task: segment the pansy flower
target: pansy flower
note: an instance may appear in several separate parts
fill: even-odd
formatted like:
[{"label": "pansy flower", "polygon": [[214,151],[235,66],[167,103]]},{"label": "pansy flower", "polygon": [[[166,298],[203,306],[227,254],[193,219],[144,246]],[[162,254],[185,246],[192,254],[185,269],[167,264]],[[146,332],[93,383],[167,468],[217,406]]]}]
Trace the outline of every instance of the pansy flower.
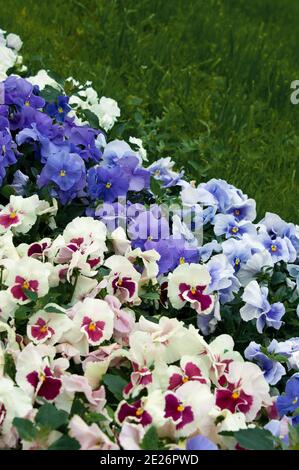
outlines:
[{"label": "pansy flower", "polygon": [[89,344],[93,346],[96,346],[102,343],[102,342],[111,338],[113,331],[114,316],[113,312],[105,301],[98,299],[87,298],[75,306],[76,312],[74,318],[74,325],[75,329],[79,329],[80,333],[84,336]]},{"label": "pansy flower", "polygon": [[63,312],[63,308],[59,314],[60,308],[53,304],[51,308],[55,307],[57,309],[57,313],[49,313],[42,310],[37,312],[31,316],[29,321],[27,325],[27,336],[33,343],[38,344],[46,342],[48,344],[54,344],[58,342],[65,332],[71,329],[73,325],[72,320]]},{"label": "pansy flower", "polygon": [[9,288],[13,300],[18,303],[25,303],[30,301],[27,291],[34,293],[38,297],[42,297],[47,294],[49,287],[49,277],[51,273],[51,267],[50,263],[43,263],[33,258],[24,257],[19,260],[4,260],[3,263],[8,271],[5,283]]},{"label": "pansy flower", "polygon": [[152,422],[152,418],[148,411],[143,406],[142,400],[139,400],[131,404],[129,404],[124,401],[120,403],[116,412],[116,416],[119,423],[123,423],[126,419],[139,423],[144,427],[150,425]]},{"label": "pansy flower", "polygon": [[52,401],[60,394],[62,386],[62,381],[60,377],[55,375],[54,368],[52,368],[50,363],[55,354],[55,349],[43,345],[35,346],[31,343],[28,344],[19,355],[16,364],[16,381],[19,386],[33,398],[35,397],[39,397],[49,401]]},{"label": "pansy flower", "polygon": [[262,333],[265,326],[268,326],[278,330],[283,323],[281,320],[285,313],[285,308],[282,302],[278,302],[271,304],[268,302],[268,288],[264,286],[260,287],[256,280],[249,283],[245,288],[242,297],[243,301],[247,303],[240,310],[241,318],[245,321],[256,319],[256,325],[258,333]]},{"label": "pansy flower", "polygon": [[168,295],[171,303],[174,308],[179,309],[183,307],[186,303],[190,303],[190,306],[195,309],[198,314],[208,314],[213,310],[214,304],[214,296],[207,293],[211,279],[209,272],[205,266],[191,263],[190,265],[186,263],[177,267],[168,277]]},{"label": "pansy flower", "polygon": [[171,418],[175,423],[176,429],[178,430],[182,428],[186,425],[190,423],[194,420],[194,415],[191,406],[186,406],[177,398],[175,394],[171,393],[167,393],[165,397],[165,409],[164,418]]},{"label": "pansy flower", "polygon": [[216,405],[221,409],[229,409],[232,413],[241,412],[245,414],[247,422],[253,420],[262,406],[271,405],[271,399],[269,393],[269,386],[265,379],[261,370],[257,365],[250,363],[231,362],[228,366],[228,372],[219,378],[219,386],[216,390]]},{"label": "pansy flower", "polygon": [[28,198],[24,198],[21,196],[10,196],[10,201],[8,205],[0,209],[0,233],[4,233],[6,231],[10,229],[17,233],[27,233],[35,223],[38,215],[41,202],[36,194]]},{"label": "pansy flower", "polygon": [[169,366],[169,373],[168,390],[175,391],[185,383],[191,381],[195,381],[204,384],[209,383],[208,372],[204,363],[199,365],[200,361],[196,358],[186,356],[181,359],[180,367],[174,366]]},{"label": "pansy flower", "polygon": [[140,275],[135,269],[129,260],[119,255],[114,255],[107,259],[104,265],[111,269],[111,271],[107,278],[108,280],[108,284],[107,289],[109,294],[116,296],[122,303],[127,302],[139,302],[138,293],[138,283],[140,279]]}]

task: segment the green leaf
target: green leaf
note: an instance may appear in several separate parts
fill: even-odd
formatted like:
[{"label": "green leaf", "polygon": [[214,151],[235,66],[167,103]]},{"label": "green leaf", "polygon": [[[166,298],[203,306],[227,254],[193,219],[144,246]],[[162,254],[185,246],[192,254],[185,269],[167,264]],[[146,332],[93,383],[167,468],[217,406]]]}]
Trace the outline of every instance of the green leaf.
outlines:
[{"label": "green leaf", "polygon": [[13,195],[15,194],[15,190],[10,186],[12,185],[6,185],[2,187],[0,192],[1,194],[2,195],[9,200],[11,195]]},{"label": "green leaf", "polygon": [[99,413],[95,412],[89,412],[87,413],[86,413],[84,418],[87,423],[87,424],[98,423],[105,421],[107,421],[107,417]]},{"label": "green leaf", "polygon": [[143,294],[142,293],[142,298],[148,300],[159,300],[160,298],[160,294],[157,292],[147,292]]},{"label": "green leaf", "polygon": [[122,400],[123,396],[123,390],[127,383],[122,377],[115,375],[109,374],[105,374],[104,378],[103,376],[103,381],[105,385],[106,385],[108,389],[118,400]]},{"label": "green leaf", "polygon": [[234,433],[234,436],[240,445],[242,447],[249,450],[273,450],[275,447],[274,442],[274,438],[270,431],[260,428],[250,428],[248,429],[240,430]]},{"label": "green leaf", "polygon": [[4,375],[6,375],[10,377],[13,381],[15,378],[16,372],[16,368],[14,360],[12,355],[8,353],[5,353],[4,358]]},{"label": "green leaf", "polygon": [[85,117],[89,123],[89,124],[92,128],[97,129],[99,128],[99,122],[98,118],[94,113],[87,109],[83,110],[82,109],[82,113]]},{"label": "green leaf", "polygon": [[161,187],[161,182],[158,181],[158,180],[153,177],[152,177],[150,181],[150,188],[153,194],[157,196],[161,196],[163,193],[163,191]]},{"label": "green leaf", "polygon": [[64,312],[53,306],[46,306],[44,309],[45,312],[50,313],[64,314]]},{"label": "green leaf", "polygon": [[23,289],[24,292],[28,299],[30,299],[30,300],[35,302],[37,300],[38,296],[36,292],[34,291],[29,290],[31,289]]},{"label": "green leaf", "polygon": [[26,320],[30,315],[32,311],[31,307],[28,307],[28,305],[24,305],[19,307],[18,308],[15,312],[15,319],[17,322],[20,321]]},{"label": "green leaf", "polygon": [[46,85],[44,89],[40,92],[40,96],[46,100],[48,102],[56,101],[59,96],[61,96],[62,92],[54,88],[49,85]]},{"label": "green leaf", "polygon": [[35,419],[38,424],[45,426],[51,429],[51,430],[55,430],[64,424],[66,424],[68,420],[68,413],[62,410],[58,410],[54,405],[47,403],[40,407]]},{"label": "green leaf", "polygon": [[35,426],[30,420],[21,418],[14,418],[13,422],[13,426],[16,428],[21,439],[23,439],[27,441],[31,441],[35,439],[37,431],[36,430]]},{"label": "green leaf", "polygon": [[155,427],[151,426],[146,432],[143,439],[141,444],[141,448],[145,450],[159,450],[160,446],[159,443],[159,439]]},{"label": "green leaf", "polygon": [[49,446],[48,450],[79,450],[80,446],[79,442],[75,439],[67,435],[63,435],[57,440]]},{"label": "green leaf", "polygon": [[279,271],[275,271],[273,275],[271,280],[271,284],[274,286],[281,284],[284,282],[285,282],[286,278],[287,277],[285,273]]}]

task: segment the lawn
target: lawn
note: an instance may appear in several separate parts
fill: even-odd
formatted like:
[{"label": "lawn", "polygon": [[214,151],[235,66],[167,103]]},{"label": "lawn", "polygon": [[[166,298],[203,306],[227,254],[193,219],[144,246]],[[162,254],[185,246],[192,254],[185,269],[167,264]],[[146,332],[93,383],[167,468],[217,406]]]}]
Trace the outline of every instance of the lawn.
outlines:
[{"label": "lawn", "polygon": [[299,223],[299,107],[290,103],[290,82],[299,78],[299,50],[297,42],[297,32],[299,17],[299,2],[292,0],[133,0],[60,0],[42,1],[1,0],[1,28],[20,34],[24,42],[23,50],[24,60],[32,73],[41,68],[49,68],[62,77],[72,75],[82,81],[92,80],[99,94],[112,97],[118,101],[122,110],[122,120],[113,132],[115,136],[143,136],[151,159],[170,155],[198,182],[213,177],[226,179],[241,188],[257,201],[260,217],[266,211],[276,212],[287,219]]}]

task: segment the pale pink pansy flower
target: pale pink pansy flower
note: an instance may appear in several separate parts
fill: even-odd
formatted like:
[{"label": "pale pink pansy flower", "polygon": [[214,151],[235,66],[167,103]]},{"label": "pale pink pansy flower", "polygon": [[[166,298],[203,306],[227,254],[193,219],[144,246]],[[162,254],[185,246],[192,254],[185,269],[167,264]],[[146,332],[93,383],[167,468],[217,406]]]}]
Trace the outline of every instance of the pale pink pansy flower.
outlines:
[{"label": "pale pink pansy flower", "polygon": [[128,337],[132,330],[135,322],[135,315],[133,311],[125,308],[121,308],[121,303],[118,298],[112,295],[107,295],[104,300],[107,302],[114,314],[114,334],[115,334],[121,337]]},{"label": "pale pink pansy flower", "polygon": [[198,314],[210,314],[214,307],[214,296],[207,293],[211,279],[208,269],[203,265],[191,263],[192,264],[184,263],[176,268],[168,277],[168,297],[173,307],[180,310],[185,304],[189,303],[191,307],[195,309]]},{"label": "pale pink pansy flower", "polygon": [[110,438],[94,423],[89,426],[77,415],[72,417],[69,423],[69,432],[70,436],[76,439],[80,444],[82,450],[118,450],[119,446],[110,440]]},{"label": "pale pink pansy flower", "polygon": [[125,421],[121,429],[119,436],[119,440],[120,444],[124,450],[140,450],[141,448],[140,446],[145,434],[145,429],[141,424],[131,423]]}]

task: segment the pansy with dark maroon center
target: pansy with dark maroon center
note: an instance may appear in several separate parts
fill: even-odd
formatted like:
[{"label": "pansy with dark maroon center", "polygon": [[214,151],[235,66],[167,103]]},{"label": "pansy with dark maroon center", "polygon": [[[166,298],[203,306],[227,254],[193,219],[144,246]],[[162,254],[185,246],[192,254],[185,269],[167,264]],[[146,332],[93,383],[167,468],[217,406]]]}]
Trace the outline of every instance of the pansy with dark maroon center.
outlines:
[{"label": "pansy with dark maroon center", "polygon": [[136,282],[131,279],[133,278],[127,277],[121,277],[117,274],[116,274],[112,282],[113,293],[115,294],[119,291],[121,295],[125,297],[126,299],[130,299],[134,296],[136,289]]},{"label": "pansy with dark maroon center", "polygon": [[46,248],[48,248],[48,244],[45,242],[41,243],[35,243],[31,244],[29,248],[27,253],[28,257],[39,258],[41,258]]},{"label": "pansy with dark maroon center", "polygon": [[27,280],[24,278],[20,276],[16,276],[15,281],[15,285],[11,288],[11,292],[14,298],[23,301],[27,300],[28,298],[26,294],[26,290],[37,293],[39,284],[40,283],[36,280]]},{"label": "pansy with dark maroon center", "polygon": [[98,257],[96,258],[95,258],[87,260],[87,262],[91,268],[92,269],[101,263],[101,259],[102,258]]},{"label": "pansy with dark maroon center", "polygon": [[47,365],[41,372],[33,371],[26,376],[27,381],[31,384],[35,391],[36,395],[50,401],[55,399],[59,394],[61,389],[62,383],[60,379],[53,376],[53,374]]},{"label": "pansy with dark maroon center", "polygon": [[70,242],[78,246],[79,247],[81,246],[84,241],[84,238],[82,237],[77,237],[79,238],[74,238],[70,240]]},{"label": "pansy with dark maroon center", "polygon": [[193,412],[191,406],[184,406],[182,402],[181,402],[174,394],[170,393],[165,396],[165,407],[164,418],[172,418],[176,425],[176,430],[182,429],[186,425],[192,422],[194,418]]},{"label": "pansy with dark maroon center", "polygon": [[168,390],[175,390],[185,383],[189,381],[197,381],[204,384],[207,383],[206,379],[203,377],[200,368],[195,364],[191,362],[189,362],[185,364],[185,365],[182,369],[182,373],[176,373],[172,374],[169,380]]},{"label": "pansy with dark maroon center", "polygon": [[82,329],[86,332],[88,337],[90,341],[95,342],[99,341],[102,337],[103,335],[103,331],[105,327],[105,322],[103,321],[94,321],[90,318],[88,316],[84,316],[82,322]]},{"label": "pansy with dark maroon center", "polygon": [[125,421],[128,418],[134,418],[134,420],[139,422],[142,426],[146,426],[152,423],[152,418],[148,412],[143,408],[141,400],[139,400],[132,404],[129,404],[125,402],[121,404],[117,414],[118,421],[121,423]]},{"label": "pansy with dark maroon center", "polygon": [[[245,393],[242,389],[239,382],[236,384],[226,382],[226,388],[216,389],[216,405],[221,409],[227,409],[233,413],[237,412],[241,412],[245,414],[249,411],[253,403],[253,397]],[[224,384],[223,376],[219,381]]]},{"label": "pansy with dark maroon center", "polygon": [[194,287],[193,287],[185,283],[181,283],[179,286],[179,292],[180,292],[179,296],[181,300],[186,301],[195,301],[199,303],[202,311],[209,309],[212,304],[212,298],[210,295],[204,294],[204,292],[207,287],[208,286],[198,285]]},{"label": "pansy with dark maroon center", "polygon": [[9,207],[9,213],[7,214],[0,214],[0,225],[1,225],[6,229],[10,228],[10,227],[19,223],[20,219],[17,212],[11,207]]},{"label": "pansy with dark maroon center", "polygon": [[132,363],[133,371],[131,374],[130,381],[124,388],[123,393],[125,397],[129,396],[135,387],[140,386],[143,388],[152,383],[152,372],[146,367],[141,367],[137,364],[136,363]]},{"label": "pansy with dark maroon center", "polygon": [[52,329],[54,328],[49,327],[44,319],[40,318],[38,318],[38,319],[34,325],[30,326],[31,332],[31,336],[37,340],[39,341],[42,340],[47,337],[47,338],[51,338],[51,336],[56,332]]}]

